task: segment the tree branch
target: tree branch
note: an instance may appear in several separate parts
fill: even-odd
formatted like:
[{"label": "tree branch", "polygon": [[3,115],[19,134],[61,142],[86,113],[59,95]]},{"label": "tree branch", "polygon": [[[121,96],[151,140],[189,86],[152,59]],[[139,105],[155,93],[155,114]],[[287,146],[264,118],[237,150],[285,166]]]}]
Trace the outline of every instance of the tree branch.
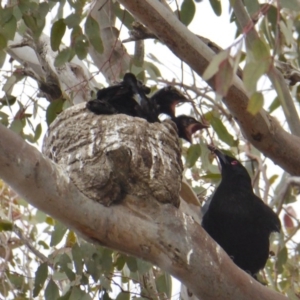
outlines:
[{"label": "tree branch", "polygon": [[162,204],[152,199],[143,199],[133,196],[127,197],[120,204],[106,207],[88,198],[80,192],[63,170],[61,166],[55,164],[41,155],[38,150],[24,142],[21,138],[0,124],[0,176],[18,193],[27,201],[75,230],[87,238],[102,245],[146,260],[160,267],[182,281],[199,299],[229,299],[250,300],[254,299],[271,300],[287,299],[281,295],[263,286],[234,265],[232,261],[218,245],[209,237],[198,223],[184,209],[185,205],[181,205],[179,209],[170,204]]},{"label": "tree branch", "polygon": [[[270,116],[263,110],[254,116],[247,111],[247,106],[249,98],[240,79],[236,75],[227,95],[223,100],[226,105],[238,123],[248,141],[285,170],[294,175],[300,175],[300,160],[298,146],[300,142],[299,138],[286,132],[278,123],[275,119]],[[120,0],[118,1],[164,42],[178,57],[184,61],[201,76],[214,55],[213,51],[191,32],[166,8],[157,1],[146,0],[142,1],[134,0]],[[216,86],[213,78],[207,82],[213,88]]]}]

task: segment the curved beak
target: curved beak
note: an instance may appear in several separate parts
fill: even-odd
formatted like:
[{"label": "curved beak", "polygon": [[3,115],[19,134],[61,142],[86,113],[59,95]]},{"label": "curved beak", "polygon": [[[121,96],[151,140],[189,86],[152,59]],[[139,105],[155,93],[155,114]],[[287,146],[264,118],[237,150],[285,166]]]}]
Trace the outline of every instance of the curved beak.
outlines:
[{"label": "curved beak", "polygon": [[228,164],[228,161],[225,155],[219,150],[213,146],[211,145],[207,145],[208,149],[217,156],[222,166],[222,164]]}]

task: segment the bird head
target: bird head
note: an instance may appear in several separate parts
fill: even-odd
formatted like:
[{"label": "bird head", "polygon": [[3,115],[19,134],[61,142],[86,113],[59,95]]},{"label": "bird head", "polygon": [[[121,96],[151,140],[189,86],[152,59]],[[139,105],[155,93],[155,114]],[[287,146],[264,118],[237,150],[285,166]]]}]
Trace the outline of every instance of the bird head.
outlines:
[{"label": "bird head", "polygon": [[179,137],[184,139],[191,143],[192,143],[192,135],[196,132],[202,129],[206,128],[210,127],[209,126],[198,121],[192,117],[184,115],[179,116],[172,119],[175,123],[177,125]]},{"label": "bird head", "polygon": [[141,91],[145,94],[149,94],[151,90],[148,86],[144,85],[142,81],[138,80],[134,74],[128,72],[127,74],[126,72],[123,78],[123,83],[128,86],[132,88],[132,87],[136,87],[139,91]]},{"label": "bird head", "polygon": [[226,155],[216,148],[214,146],[208,145],[208,149],[212,152],[217,156],[221,166],[222,179],[227,178],[238,177],[243,178],[247,178],[247,182],[248,180],[251,185],[251,179],[246,169],[236,158]]},{"label": "bird head", "polygon": [[151,91],[151,88],[143,84],[142,81],[138,80],[137,79],[137,84],[138,88],[144,92],[144,94],[148,95]]},{"label": "bird head", "polygon": [[163,113],[175,118],[175,109],[177,104],[181,103],[188,102],[188,100],[179,90],[172,86],[167,86],[159,90],[151,97],[151,101],[154,102],[157,107],[157,109],[159,114]]}]

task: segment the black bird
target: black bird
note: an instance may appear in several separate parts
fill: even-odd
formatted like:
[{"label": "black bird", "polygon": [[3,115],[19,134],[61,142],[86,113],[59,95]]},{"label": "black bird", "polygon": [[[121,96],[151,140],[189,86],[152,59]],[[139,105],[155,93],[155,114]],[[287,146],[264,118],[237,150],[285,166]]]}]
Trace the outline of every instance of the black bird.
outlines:
[{"label": "black bird", "polygon": [[135,75],[131,73],[126,73],[121,83],[102,89],[97,92],[97,99],[92,100],[88,101],[86,105],[87,109],[88,109],[96,114],[124,114],[136,117],[146,118],[149,122],[155,122],[159,121],[154,105],[150,101],[146,94],[149,94],[150,88],[142,84],[142,82],[136,79]]},{"label": "black bird", "polygon": [[125,98],[129,97],[133,97],[134,93],[132,89],[132,85],[130,81],[131,78],[134,78],[136,82],[134,83],[136,84],[138,89],[139,89],[144,92],[142,93],[149,94],[151,90],[151,89],[143,84],[140,80],[137,80],[135,76],[131,73],[126,73],[123,78],[123,81],[117,84],[101,89],[97,92],[97,99],[100,100],[105,100],[109,101],[111,99],[120,98],[125,97]]},{"label": "black bird", "polygon": [[192,143],[192,135],[199,130],[210,127],[198,121],[192,117],[184,115],[180,115],[180,116],[172,118],[172,121],[176,124],[178,131],[178,135],[179,137],[184,139],[189,142]]},{"label": "black bird", "polygon": [[233,260],[235,264],[245,271],[249,273],[255,278],[259,270],[263,269],[267,261],[269,254],[269,237],[272,232],[279,232],[281,228],[280,220],[270,207],[265,204],[262,200],[253,193],[250,176],[242,164],[234,158],[224,154],[210,145],[209,148],[218,158],[221,165],[221,169],[222,179],[220,185],[217,187],[208,204],[204,206],[203,213],[202,226],[209,234],[227,253]]},{"label": "black bird", "polygon": [[158,115],[163,113],[168,115],[172,118],[175,118],[175,108],[177,104],[185,102],[188,102],[188,99],[178,90],[175,87],[171,86],[167,86],[159,90],[151,96],[150,101],[155,104],[154,105]]},{"label": "black bird", "polygon": [[133,73],[126,73],[124,76],[123,80],[124,84],[130,87],[134,94],[135,95],[133,95],[139,105],[139,106],[136,107],[137,113],[139,117],[144,118],[149,122],[159,122],[158,115],[157,113],[154,105],[146,95],[144,90],[140,85],[139,87],[138,81]]},{"label": "black bird", "polygon": [[113,114],[117,114],[118,112],[117,108],[112,104],[105,100],[99,99],[93,99],[95,100],[91,100],[86,103],[86,108],[92,112],[99,115],[102,114],[106,114],[108,115]]}]

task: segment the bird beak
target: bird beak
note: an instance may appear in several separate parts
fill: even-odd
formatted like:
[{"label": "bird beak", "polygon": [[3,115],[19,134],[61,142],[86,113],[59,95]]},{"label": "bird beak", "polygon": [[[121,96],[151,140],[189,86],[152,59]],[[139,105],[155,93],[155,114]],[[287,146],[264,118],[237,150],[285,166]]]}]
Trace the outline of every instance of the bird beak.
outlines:
[{"label": "bird beak", "polygon": [[187,126],[185,130],[186,130],[186,136],[189,142],[192,143],[192,135],[199,130],[206,128],[210,127],[209,126],[197,121],[197,122],[191,124]]},{"label": "bird beak", "polygon": [[204,129],[209,127],[209,126],[198,121],[196,122],[198,123],[193,123],[188,126],[189,133],[190,131],[191,133],[192,134],[198,131],[199,130]]},{"label": "bird beak", "polygon": [[219,150],[213,146],[209,145],[208,144],[208,149],[215,154],[218,158],[222,166],[223,164],[228,164],[228,162],[226,156]]},{"label": "bird beak", "polygon": [[180,101],[175,101],[172,103],[171,104],[170,109],[171,107],[172,116],[175,117],[175,113],[176,107],[179,102]]}]

